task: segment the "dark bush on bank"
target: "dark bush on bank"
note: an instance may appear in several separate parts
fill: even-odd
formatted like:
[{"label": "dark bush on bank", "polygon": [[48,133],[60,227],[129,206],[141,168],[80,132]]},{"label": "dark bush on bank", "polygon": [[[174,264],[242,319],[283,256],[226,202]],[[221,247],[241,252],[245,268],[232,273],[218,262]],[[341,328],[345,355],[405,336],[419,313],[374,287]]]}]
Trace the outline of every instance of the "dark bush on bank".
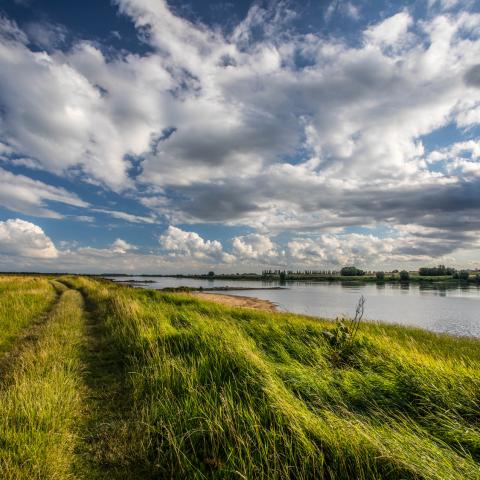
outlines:
[{"label": "dark bush on bank", "polygon": [[410,279],[410,275],[408,271],[404,270],[402,270],[399,275],[400,275],[400,280],[403,281],[408,281]]},{"label": "dark bush on bank", "polygon": [[354,266],[348,266],[342,268],[340,274],[341,272],[341,276],[362,276],[366,273],[363,270],[359,269]]}]

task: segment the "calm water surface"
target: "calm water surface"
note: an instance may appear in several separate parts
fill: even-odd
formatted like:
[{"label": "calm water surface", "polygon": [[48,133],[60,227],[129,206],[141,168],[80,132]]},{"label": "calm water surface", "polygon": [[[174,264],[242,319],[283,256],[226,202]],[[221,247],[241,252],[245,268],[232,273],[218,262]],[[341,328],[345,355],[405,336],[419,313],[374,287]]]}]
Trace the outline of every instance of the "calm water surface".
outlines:
[{"label": "calm water surface", "polygon": [[[281,310],[310,315],[333,318],[343,314],[352,315],[359,297],[362,295],[366,298],[365,311],[365,319],[420,327],[437,332],[480,337],[480,290],[478,286],[453,287],[386,284],[382,285],[370,284],[340,283],[287,282],[283,290],[262,290],[218,292],[234,295],[252,296],[274,302]],[[213,288],[226,286],[235,287],[267,287],[278,286],[277,282],[200,280],[180,278],[148,277],[155,282],[139,285],[148,288],[158,288],[184,286]],[[145,280],[145,277],[128,277],[128,279]],[[118,278],[110,277],[117,280],[125,280],[125,277]]]}]

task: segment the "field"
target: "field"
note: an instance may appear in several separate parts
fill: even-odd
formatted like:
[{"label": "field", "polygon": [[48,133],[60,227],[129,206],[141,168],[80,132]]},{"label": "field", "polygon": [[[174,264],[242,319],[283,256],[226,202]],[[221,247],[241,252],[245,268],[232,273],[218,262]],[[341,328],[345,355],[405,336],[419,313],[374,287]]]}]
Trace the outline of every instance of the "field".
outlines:
[{"label": "field", "polygon": [[335,322],[289,314],[241,309],[202,300],[187,294],[173,294],[136,289],[86,277],[19,277],[0,277],[0,479],[7,479],[312,479],[480,479],[480,341],[442,336],[411,328],[362,323],[356,335],[349,335]]}]

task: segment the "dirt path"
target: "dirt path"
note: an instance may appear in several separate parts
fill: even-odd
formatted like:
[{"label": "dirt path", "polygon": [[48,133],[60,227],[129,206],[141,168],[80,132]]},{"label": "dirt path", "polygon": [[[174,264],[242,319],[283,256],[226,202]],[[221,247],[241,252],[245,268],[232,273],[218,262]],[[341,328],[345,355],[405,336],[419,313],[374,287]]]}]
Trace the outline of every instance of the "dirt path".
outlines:
[{"label": "dirt path", "polygon": [[270,301],[247,296],[240,296],[223,294],[200,292],[194,292],[193,295],[203,299],[216,302],[230,306],[256,309],[266,311],[277,311],[277,305]]},{"label": "dirt path", "polygon": [[[131,398],[129,394],[125,367],[120,353],[112,343],[105,324],[86,299],[84,341],[82,354],[84,390],[83,395],[83,415],[80,423],[74,472],[77,477],[92,480],[121,480],[146,478],[132,459],[123,457],[125,451],[129,451],[124,445],[131,443],[130,434],[132,427],[129,423],[128,414],[131,408]],[[136,449],[133,444],[130,450]]]}]

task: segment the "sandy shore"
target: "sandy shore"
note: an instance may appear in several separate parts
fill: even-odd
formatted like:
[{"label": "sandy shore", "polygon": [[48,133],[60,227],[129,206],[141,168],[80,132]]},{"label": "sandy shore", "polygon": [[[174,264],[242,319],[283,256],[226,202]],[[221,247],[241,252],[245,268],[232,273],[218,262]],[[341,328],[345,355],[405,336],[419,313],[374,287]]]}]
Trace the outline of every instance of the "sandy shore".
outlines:
[{"label": "sandy shore", "polygon": [[276,305],[272,302],[252,297],[242,296],[238,296],[223,294],[200,292],[192,292],[192,295],[199,297],[203,299],[220,303],[231,306],[249,308],[267,311],[276,311],[277,309]]}]

